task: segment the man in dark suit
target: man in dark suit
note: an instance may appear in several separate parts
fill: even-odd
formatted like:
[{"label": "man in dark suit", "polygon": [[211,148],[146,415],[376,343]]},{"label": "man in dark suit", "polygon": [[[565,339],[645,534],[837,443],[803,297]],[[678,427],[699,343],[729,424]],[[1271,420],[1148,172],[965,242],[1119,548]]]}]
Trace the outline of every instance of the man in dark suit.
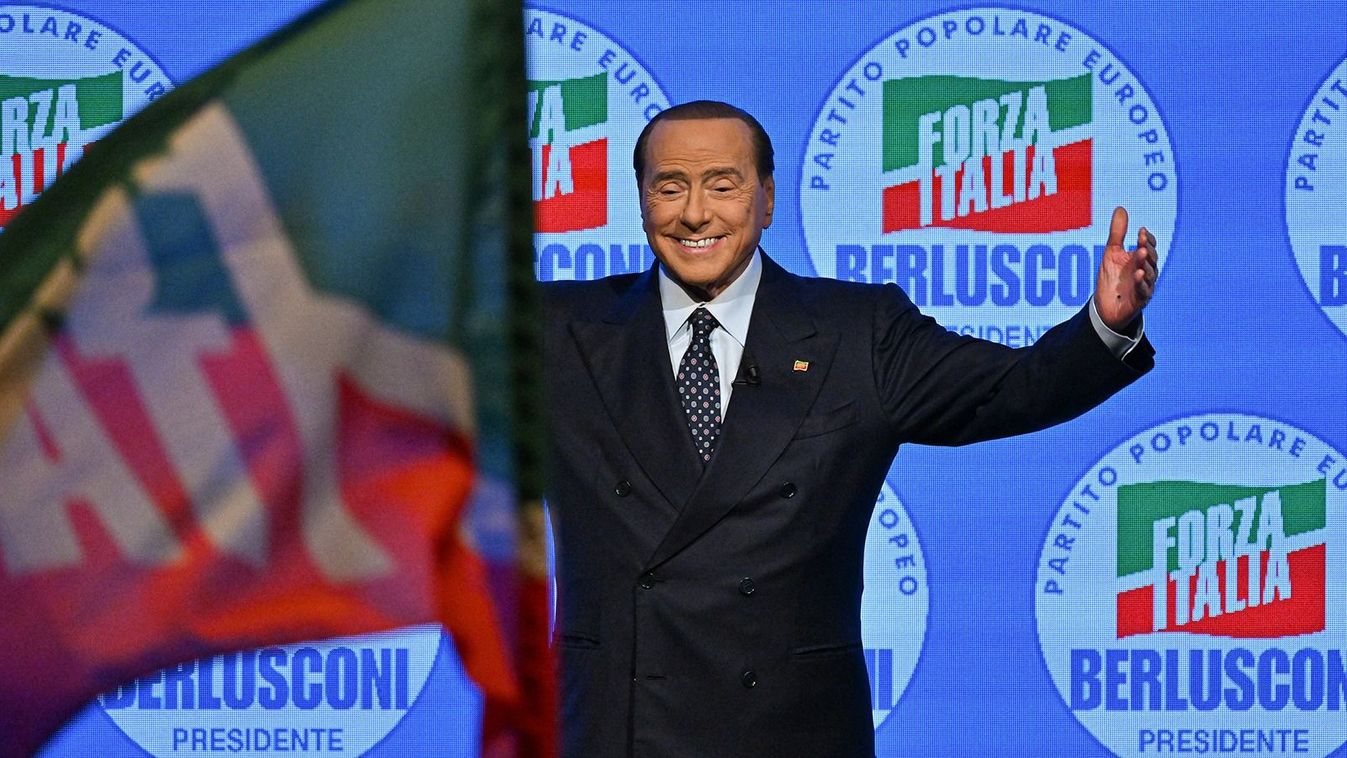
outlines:
[{"label": "man in dark suit", "polygon": [[709,758],[872,756],[873,734],[859,618],[865,533],[876,497],[900,443],[955,445],[1030,431],[1073,418],[1149,370],[1152,352],[1137,323],[1156,281],[1154,238],[1142,228],[1135,251],[1125,251],[1126,213],[1116,210],[1092,305],[1019,351],[953,334],[921,315],[899,288],[797,277],[758,250],[759,235],[771,222],[774,199],[771,142],[753,117],[724,103],[697,102],[666,110],[650,123],[637,144],[635,160],[645,230],[659,263],[644,274],[547,286],[546,345],[551,409],[552,492],[557,539],[563,753],[574,758],[705,756]]}]

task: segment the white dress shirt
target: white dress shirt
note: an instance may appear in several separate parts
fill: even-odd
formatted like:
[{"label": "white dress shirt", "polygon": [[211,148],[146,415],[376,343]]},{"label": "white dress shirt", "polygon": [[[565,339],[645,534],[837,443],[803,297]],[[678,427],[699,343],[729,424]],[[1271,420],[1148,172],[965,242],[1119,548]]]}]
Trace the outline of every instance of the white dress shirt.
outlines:
[{"label": "white dress shirt", "polygon": [[697,302],[659,267],[658,280],[672,373],[676,377],[679,365],[692,339],[692,331],[688,319],[697,307],[705,306],[721,325],[709,335],[710,346],[716,361],[720,377],[722,419],[727,411],[732,391],[732,383],[738,372],[746,342],[749,324],[762,272],[760,253],[755,251],[746,269],[724,290],[710,302]]},{"label": "white dress shirt", "polygon": [[[727,411],[732,392],[734,379],[738,374],[747,338],[749,324],[762,272],[760,251],[755,251],[745,271],[718,296],[709,302],[698,302],[668,276],[661,265],[658,269],[658,281],[672,374],[676,377],[679,365],[692,339],[692,331],[688,319],[696,308],[705,306],[721,325],[710,333],[709,342],[720,373],[722,418]],[[1115,332],[1104,324],[1091,298],[1089,312],[1091,323],[1102,341],[1117,358],[1122,359],[1140,342],[1144,330],[1144,320],[1138,315],[1136,335],[1128,336]]]}]

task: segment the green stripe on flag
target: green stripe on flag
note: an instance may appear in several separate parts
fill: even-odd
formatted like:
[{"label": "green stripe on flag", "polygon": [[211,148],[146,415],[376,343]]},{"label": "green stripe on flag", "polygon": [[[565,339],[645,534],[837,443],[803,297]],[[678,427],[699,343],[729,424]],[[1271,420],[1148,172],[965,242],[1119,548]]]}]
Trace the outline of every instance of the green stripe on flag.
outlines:
[{"label": "green stripe on flag", "polygon": [[[247,139],[312,287],[361,302],[387,324],[415,336],[446,342],[453,340],[445,289],[454,277],[452,264],[462,253],[460,235],[469,200],[465,154],[480,100],[472,96],[463,70],[475,45],[454,29],[467,12],[451,12],[429,3],[409,3],[426,11],[393,13],[380,2],[343,5],[343,23],[312,26],[277,53],[244,68],[221,96]],[[301,115],[306,123],[325,126],[300,142],[282,137]],[[340,44],[348,53],[340,58],[319,54],[325,47]],[[326,152],[335,159],[315,162],[312,156]],[[415,78],[399,75],[403,71],[417,71]]]},{"label": "green stripe on flag", "polygon": [[[560,87],[566,131],[573,131],[607,121],[607,72],[581,78],[552,81],[537,80],[528,82],[529,94],[541,97],[543,91],[556,86]],[[542,109],[538,108],[530,126],[530,138],[537,138],[541,127]]]},{"label": "green stripe on flag", "polygon": [[[0,74],[0,101],[16,97],[27,98],[34,93],[44,91],[54,91],[68,84],[75,84],[81,129],[91,129],[118,121],[123,118],[123,72],[117,71],[97,76],[75,79],[41,79]],[[41,134],[50,135],[56,116],[54,100]],[[35,113],[30,105],[29,114]]]},{"label": "green stripe on flag", "polygon": [[[1055,132],[1088,123],[1092,120],[1092,85],[1089,73],[1066,79],[1022,82],[941,75],[886,80],[883,85],[883,137],[882,166],[884,172],[916,165],[919,157],[918,118],[929,113],[942,113],[954,105],[972,106],[975,101],[998,98],[1007,93],[1017,91],[1026,92],[1033,87],[1044,86],[1046,90],[1050,128]],[[1013,136],[1023,137],[1023,100]],[[934,168],[944,165],[943,152],[937,144],[934,154]],[[998,124],[1003,124],[1010,107],[1002,103]]]},{"label": "green stripe on flag", "polygon": [[[1160,519],[1179,516],[1190,510],[1204,511],[1217,504],[1233,505],[1238,500],[1251,497],[1257,498],[1259,507],[1253,511],[1249,540],[1256,536],[1263,495],[1275,491],[1279,492],[1286,537],[1322,529],[1326,524],[1326,480],[1320,479],[1300,484],[1256,487],[1181,481],[1163,481],[1119,486],[1117,498],[1117,573],[1121,577],[1153,568],[1153,524]],[[1168,571],[1177,570],[1177,551],[1170,548]],[[1243,527],[1240,513],[1236,510],[1233,527],[1237,536]]]}]

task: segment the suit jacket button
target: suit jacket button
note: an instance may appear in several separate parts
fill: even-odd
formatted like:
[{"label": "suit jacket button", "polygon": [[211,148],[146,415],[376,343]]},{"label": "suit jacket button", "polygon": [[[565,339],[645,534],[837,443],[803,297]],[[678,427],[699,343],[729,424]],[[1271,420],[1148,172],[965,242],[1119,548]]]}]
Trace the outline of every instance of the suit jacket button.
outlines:
[{"label": "suit jacket button", "polygon": [[614,488],[615,494],[621,497],[625,497],[630,493],[632,488],[630,483],[627,479],[622,479],[617,482]]},{"label": "suit jacket button", "polygon": [[752,595],[756,590],[756,585],[754,581],[751,577],[745,577],[739,582],[738,589],[740,593],[746,596]]},{"label": "suit jacket button", "polygon": [[648,590],[653,588],[656,580],[652,572],[647,572],[640,577],[639,584],[641,588]]},{"label": "suit jacket button", "polygon": [[755,671],[751,669],[747,669],[742,672],[740,679],[742,685],[746,688],[755,688],[758,682]]},{"label": "suit jacket button", "polygon": [[785,482],[780,486],[779,493],[780,497],[788,499],[793,497],[797,492],[797,487],[791,482]]}]

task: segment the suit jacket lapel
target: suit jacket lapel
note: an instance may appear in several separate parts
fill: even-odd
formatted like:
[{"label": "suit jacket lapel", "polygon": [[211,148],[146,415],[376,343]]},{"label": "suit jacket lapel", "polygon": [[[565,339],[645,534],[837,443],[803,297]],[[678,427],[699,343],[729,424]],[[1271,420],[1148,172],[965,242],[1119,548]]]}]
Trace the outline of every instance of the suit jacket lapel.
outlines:
[{"label": "suit jacket lapel", "polygon": [[[756,296],[742,365],[757,364],[761,381],[757,386],[742,384],[735,387],[714,456],[676,520],[648,562],[647,569],[652,569],[675,555],[723,518],[762,478],[770,466],[780,457],[808,412],[822,384],[836,346],[836,336],[819,334],[798,286],[800,281],[763,255],[763,277]],[[809,362],[807,371],[795,371],[796,360]]]},{"label": "suit jacket lapel", "polygon": [[[641,275],[601,322],[575,322],[570,327],[612,423],[639,466],[675,511],[687,501],[703,472],[675,391],[654,267]],[[568,402],[565,398],[552,398],[552,402]]]}]

